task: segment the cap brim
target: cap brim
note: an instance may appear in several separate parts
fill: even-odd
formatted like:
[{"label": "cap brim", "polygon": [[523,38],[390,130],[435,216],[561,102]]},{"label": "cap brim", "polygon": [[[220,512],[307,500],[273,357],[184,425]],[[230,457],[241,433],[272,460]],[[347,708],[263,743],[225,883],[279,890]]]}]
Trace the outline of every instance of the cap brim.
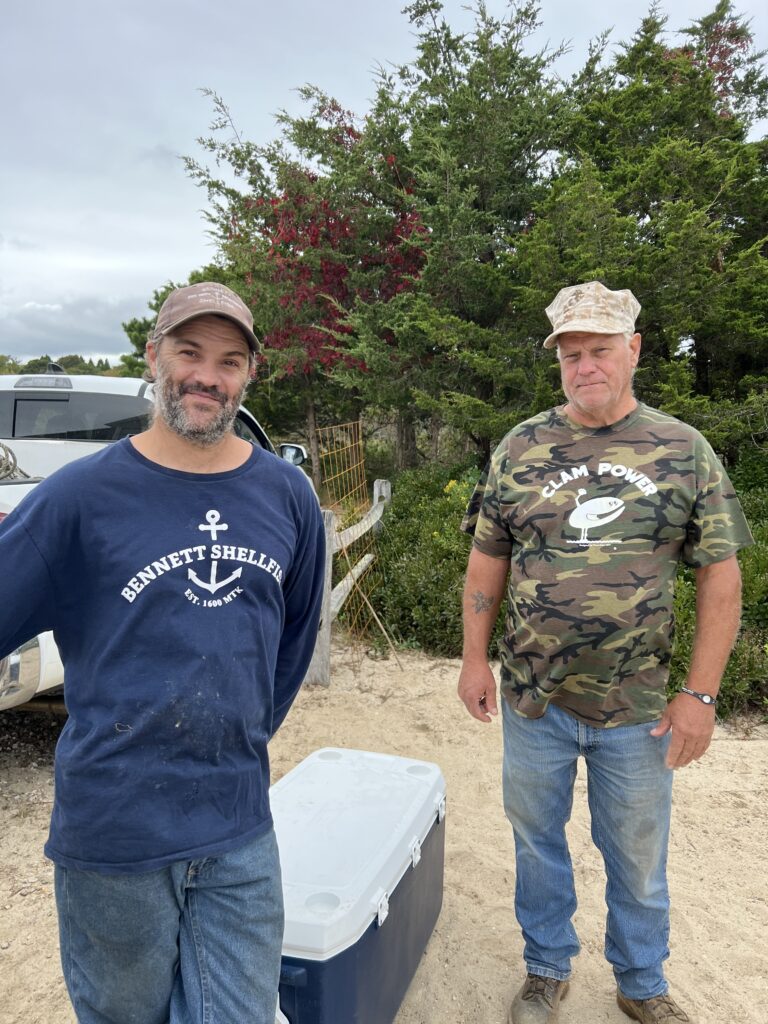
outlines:
[{"label": "cap brim", "polygon": [[217,309],[205,310],[197,311],[187,316],[180,318],[164,328],[160,334],[162,336],[193,320],[205,315],[219,316],[227,319],[236,325],[241,331],[245,337],[252,351],[256,354],[260,353],[262,349],[261,344],[255,334],[244,325],[240,320],[224,311]]},{"label": "cap brim", "polygon": [[560,335],[578,332],[590,334],[600,334],[607,335],[624,334],[626,329],[614,326],[609,329],[602,325],[594,321],[582,321],[574,320],[548,335],[543,342],[543,347],[549,349],[554,348]]}]

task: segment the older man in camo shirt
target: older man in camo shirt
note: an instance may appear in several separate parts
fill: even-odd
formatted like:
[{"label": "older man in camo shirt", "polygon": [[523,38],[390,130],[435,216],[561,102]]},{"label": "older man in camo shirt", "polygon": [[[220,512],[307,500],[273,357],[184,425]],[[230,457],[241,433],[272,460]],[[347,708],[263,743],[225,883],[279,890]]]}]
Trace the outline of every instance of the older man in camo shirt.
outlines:
[{"label": "older man in camo shirt", "polygon": [[[523,934],[527,976],[510,1009],[508,1024],[553,1024],[580,946],[572,922],[577,900],[566,837],[578,757],[585,757],[593,838],[604,859],[607,878],[606,956],[614,970],[619,1008],[642,1024],[692,1020],[669,996],[662,965],[668,956],[669,904],[666,869],[673,771],[703,756],[714,730],[716,693],[738,629],[741,579],[735,552],[752,540],[732,486],[707,441],[695,429],[636,400],[631,383],[642,343],[634,323],[641,306],[629,290],[612,291],[595,281],[561,290],[546,311],[553,328],[543,347],[557,349],[566,403],[515,426],[496,449],[472,497],[462,528],[474,536],[464,595],[465,647],[458,692],[472,717],[487,723],[497,714],[496,688],[486,651],[508,577],[508,608],[501,658],[505,809],[514,831],[516,850],[516,912]],[[667,703],[666,691],[672,640],[674,579],[680,561],[696,570],[697,624],[693,656],[684,690]]]}]

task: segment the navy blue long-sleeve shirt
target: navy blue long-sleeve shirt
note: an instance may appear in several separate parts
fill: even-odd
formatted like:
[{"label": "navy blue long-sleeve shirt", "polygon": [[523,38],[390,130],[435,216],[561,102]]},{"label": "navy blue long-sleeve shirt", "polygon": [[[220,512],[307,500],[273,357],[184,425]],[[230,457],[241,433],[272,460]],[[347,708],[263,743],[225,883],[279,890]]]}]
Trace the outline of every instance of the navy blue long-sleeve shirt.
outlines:
[{"label": "navy blue long-sleeve shirt", "polygon": [[270,829],[268,742],[290,707],[308,667],[317,633],[325,560],[322,519],[317,499],[304,473],[257,447],[243,466],[224,473],[194,474],[165,468],[142,457],[127,439],[64,468],[41,483],[0,526],[0,565],[11,598],[0,609],[0,657],[37,633],[52,628],[65,666],[65,698],[69,714],[56,751],[55,801],[46,855],[60,864],[108,873],[149,871],[174,861],[222,853]]}]

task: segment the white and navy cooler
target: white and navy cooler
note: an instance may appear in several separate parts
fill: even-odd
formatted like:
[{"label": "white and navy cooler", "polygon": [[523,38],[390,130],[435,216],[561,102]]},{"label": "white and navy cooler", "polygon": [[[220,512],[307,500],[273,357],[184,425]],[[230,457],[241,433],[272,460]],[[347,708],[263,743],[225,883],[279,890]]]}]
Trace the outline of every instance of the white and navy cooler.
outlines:
[{"label": "white and navy cooler", "polygon": [[442,902],[445,822],[445,783],[439,767],[432,763],[364,751],[329,748],[314,752],[272,787],[270,796],[281,859],[286,918],[281,971],[278,1020],[296,1024],[392,1024],[440,912]]}]

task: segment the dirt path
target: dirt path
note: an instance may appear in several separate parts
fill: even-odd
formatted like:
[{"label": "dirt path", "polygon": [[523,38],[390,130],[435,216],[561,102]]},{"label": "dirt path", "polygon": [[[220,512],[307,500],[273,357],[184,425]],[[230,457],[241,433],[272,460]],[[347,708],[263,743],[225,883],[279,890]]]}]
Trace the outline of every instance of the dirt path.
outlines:
[{"label": "dirt path", "polygon": [[[335,651],[333,687],[305,689],[272,747],[273,779],[277,779],[313,750],[326,745],[370,749],[438,762],[447,781],[448,803],[444,906],[436,928],[395,1024],[503,1024],[509,1000],[521,980],[521,941],[512,910],[514,875],[512,839],[500,802],[501,739],[499,723],[484,727],[470,720],[454,696],[458,663],[413,655],[401,656],[403,671],[391,660],[356,659],[348,651]],[[705,760],[677,774],[669,873],[673,898],[671,956],[667,972],[677,998],[701,1024],[762,1024],[765,1020],[765,949],[768,944],[768,904],[765,881],[768,823],[768,726],[741,727],[720,729]],[[59,724],[53,718],[0,713],[0,1024],[73,1024],[74,1019],[60,975],[51,867],[42,855],[52,797],[52,755]],[[583,945],[570,995],[561,1008],[561,1024],[620,1024],[628,1019],[615,1006],[612,974],[603,958],[603,876],[600,858],[590,841],[584,778],[579,776],[570,838],[580,903],[575,922]]]}]

